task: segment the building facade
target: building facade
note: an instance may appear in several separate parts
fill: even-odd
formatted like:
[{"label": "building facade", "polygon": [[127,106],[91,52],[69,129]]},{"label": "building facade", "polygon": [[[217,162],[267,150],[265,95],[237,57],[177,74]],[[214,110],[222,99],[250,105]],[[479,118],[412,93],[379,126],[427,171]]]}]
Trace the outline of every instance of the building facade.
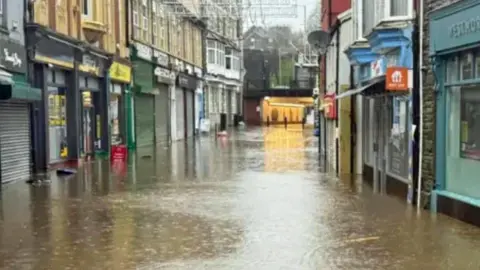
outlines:
[{"label": "building facade", "polygon": [[[478,180],[480,154],[479,147],[479,115],[480,105],[479,101],[480,55],[478,51],[478,13],[480,9],[480,1],[469,1],[460,1],[438,9],[440,2],[432,6],[425,38],[428,42],[427,52],[431,69],[427,74],[427,78],[424,85],[426,96],[426,102],[434,101],[432,94],[436,96],[435,110],[424,110],[424,121],[433,120],[434,125],[425,124],[425,135],[426,145],[431,145],[434,137],[434,152],[426,147],[424,152],[425,160],[425,182],[424,187],[432,193],[431,202],[432,209],[480,226],[478,215],[480,207],[480,187]],[[432,174],[436,181],[433,187]],[[436,130],[431,129],[432,125]],[[431,156],[432,151],[435,156]]]},{"label": "building facade", "polygon": [[[110,66],[114,61],[126,75],[119,72],[113,74],[116,82],[127,83],[130,66],[125,59],[127,55],[125,31],[123,12],[126,8],[125,3],[111,0],[103,1],[94,0],[84,1],[77,7],[74,1],[39,0],[29,2],[26,32],[31,77],[35,86],[42,89],[42,102],[35,104],[38,113],[34,114],[35,128],[35,157],[37,166],[41,169],[63,164],[67,161],[74,161],[100,153],[108,153],[112,139],[110,135],[111,113],[109,104],[110,94],[117,84],[110,80]],[[122,135],[119,131],[116,135]]]},{"label": "building facade", "polygon": [[0,183],[4,183],[16,180],[28,180],[35,168],[30,165],[35,161],[32,149],[35,149],[36,145],[32,137],[37,135],[32,126],[35,122],[31,118],[31,114],[35,103],[42,100],[41,90],[37,88],[32,87],[28,78],[28,72],[27,51],[25,45],[24,20],[25,8],[24,1],[18,1],[11,0],[7,1],[0,1],[0,46],[1,50],[0,57],[0,151]]},{"label": "building facade", "polygon": [[343,96],[356,95],[356,113],[361,113],[361,122],[356,124],[361,127],[362,133],[361,140],[357,141],[357,152],[361,149],[363,168],[362,172],[366,180],[373,182],[373,186],[387,192],[400,195],[410,201],[413,197],[413,168],[412,164],[414,144],[412,130],[417,120],[414,116],[413,96],[414,90],[413,86],[414,38],[413,32],[414,2],[410,0],[402,2],[387,0],[370,1],[366,0],[352,1],[352,14],[354,25],[354,41],[345,51],[354,69],[354,83],[356,88]]},{"label": "building facade", "polygon": [[323,96],[322,108],[324,113],[325,125],[320,134],[321,147],[323,149],[326,167],[328,171],[337,175],[351,174],[353,169],[351,164],[352,146],[352,114],[351,97],[346,97],[339,99],[346,90],[350,89],[351,73],[349,60],[343,52],[351,43],[352,39],[352,30],[351,9],[339,14],[331,30],[330,42],[325,57],[326,69],[324,73],[326,85],[326,92]]},{"label": "building facade", "polygon": [[241,115],[242,111],[242,98],[241,98],[243,78],[242,73],[242,43],[239,41],[241,25],[241,17],[233,13],[229,16],[224,15],[229,12],[225,5],[217,5],[216,3],[207,1],[209,9],[205,15],[209,18],[208,22],[206,40],[206,67],[205,80],[206,84],[205,89],[205,116],[209,125],[210,130],[224,130],[229,126],[233,126],[235,116]]},{"label": "building facade", "polygon": [[[202,92],[201,78],[203,74],[203,42],[204,24],[197,20],[197,15],[187,10],[183,12],[176,12],[177,6],[172,7],[156,0],[148,1],[132,1],[130,9],[130,39],[131,57],[134,70],[133,76],[135,139],[133,143],[139,150],[151,151],[154,145],[167,143],[191,137],[195,134],[195,120],[198,108],[196,93]],[[186,79],[188,87],[183,86]]]}]

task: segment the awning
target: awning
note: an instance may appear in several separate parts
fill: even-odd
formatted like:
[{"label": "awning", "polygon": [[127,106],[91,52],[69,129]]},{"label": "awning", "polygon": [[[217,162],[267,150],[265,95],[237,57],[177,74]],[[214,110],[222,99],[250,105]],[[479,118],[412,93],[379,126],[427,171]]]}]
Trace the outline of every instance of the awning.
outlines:
[{"label": "awning", "polygon": [[9,85],[13,84],[12,74],[9,73],[1,69],[0,70],[0,84],[5,85]]},{"label": "awning", "polygon": [[5,80],[4,73],[8,73],[4,71],[0,71],[0,100],[7,100],[12,99],[32,101],[37,101],[42,100],[42,93],[41,89],[35,88],[30,86],[27,82],[19,80],[14,80],[16,79],[11,77],[6,79]]},{"label": "awning", "polygon": [[375,88],[379,88],[376,86],[381,86],[380,88],[384,89],[385,80],[385,76],[380,76],[371,80],[365,85],[355,89],[348,90],[340,94],[336,95],[335,99],[337,100],[343,98],[358,94],[365,92],[370,92],[370,88],[371,89],[375,92]]}]

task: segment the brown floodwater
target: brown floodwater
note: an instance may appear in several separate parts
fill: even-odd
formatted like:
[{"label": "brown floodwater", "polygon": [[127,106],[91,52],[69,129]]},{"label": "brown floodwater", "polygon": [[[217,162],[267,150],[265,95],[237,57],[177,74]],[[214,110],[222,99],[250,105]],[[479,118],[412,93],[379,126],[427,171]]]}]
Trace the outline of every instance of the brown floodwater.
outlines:
[{"label": "brown floodwater", "polygon": [[235,132],[226,140],[204,137],[193,141],[176,143],[169,147],[139,149],[137,155],[131,155],[127,170],[114,170],[107,161],[95,161],[84,166],[72,177],[50,175],[51,182],[36,186],[20,182],[4,185],[0,202],[0,269],[115,269],[223,269],[227,270],[332,269],[419,269],[423,270],[460,269],[480,269],[480,229],[442,215],[434,215],[426,211],[419,213],[402,200],[375,193],[359,179],[337,179],[322,173],[318,159],[317,141],[310,130],[303,132],[300,126],[293,126],[286,130],[282,128],[254,129]]}]

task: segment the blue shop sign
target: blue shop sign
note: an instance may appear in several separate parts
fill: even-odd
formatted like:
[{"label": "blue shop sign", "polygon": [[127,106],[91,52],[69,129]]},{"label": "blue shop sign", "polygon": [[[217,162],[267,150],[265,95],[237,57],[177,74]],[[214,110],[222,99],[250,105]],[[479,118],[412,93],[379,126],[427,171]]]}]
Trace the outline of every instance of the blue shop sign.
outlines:
[{"label": "blue shop sign", "polygon": [[436,11],[431,14],[430,29],[430,53],[433,54],[440,51],[451,49],[463,46],[473,45],[480,40],[480,1],[476,0],[466,0],[458,2]]}]

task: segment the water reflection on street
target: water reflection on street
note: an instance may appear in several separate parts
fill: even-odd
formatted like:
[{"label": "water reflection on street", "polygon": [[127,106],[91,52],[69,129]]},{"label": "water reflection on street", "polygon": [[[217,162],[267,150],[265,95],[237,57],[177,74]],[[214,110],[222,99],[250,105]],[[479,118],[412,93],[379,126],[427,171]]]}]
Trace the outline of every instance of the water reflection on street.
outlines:
[{"label": "water reflection on street", "polygon": [[126,171],[119,168],[112,170],[108,162],[96,161],[86,165],[73,177],[52,177],[52,183],[36,187],[21,182],[3,186],[0,210],[0,269],[259,269],[480,269],[480,229],[440,215],[435,216],[425,212],[420,214],[400,200],[374,193],[358,179],[336,179],[322,174],[317,157],[317,139],[311,136],[312,130],[303,132],[300,126],[292,126],[287,129],[275,127],[234,132],[226,139],[205,138],[155,149],[139,149],[138,154],[131,157]]}]

